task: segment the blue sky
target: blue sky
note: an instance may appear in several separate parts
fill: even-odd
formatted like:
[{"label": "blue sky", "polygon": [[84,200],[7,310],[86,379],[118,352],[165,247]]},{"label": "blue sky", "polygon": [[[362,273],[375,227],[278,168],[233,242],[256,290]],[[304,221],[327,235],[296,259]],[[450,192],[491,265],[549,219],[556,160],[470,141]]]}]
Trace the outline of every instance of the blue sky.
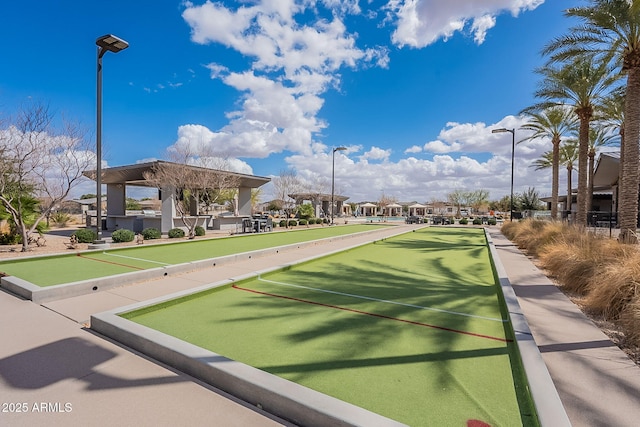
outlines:
[{"label": "blue sky", "polygon": [[[176,144],[207,145],[237,171],[272,177],[291,167],[312,186],[330,192],[333,147],[344,146],[349,149],[335,154],[336,191],[350,197],[350,201],[378,200],[383,194],[401,201],[432,202],[455,190],[489,189],[491,200],[510,194],[511,134],[491,134],[496,127],[518,128],[523,122],[517,113],[534,102],[533,93],[539,79],[533,70],[544,63],[539,50],[555,36],[565,33],[571,22],[561,14],[568,7],[586,4],[579,0],[469,0],[303,1],[283,0],[232,2],[149,0],[99,2],[82,0],[25,1],[4,3],[0,27],[3,43],[0,73],[0,114],[6,119],[29,98],[48,104],[54,113],[82,122],[88,129],[95,129],[96,77],[96,38],[109,32],[127,41],[131,47],[117,54],[107,53],[103,59],[103,150],[105,166],[117,166],[166,157],[166,150]],[[549,140],[521,143],[516,148],[515,192],[534,187],[543,195],[550,195],[550,173],[529,167],[550,145]],[[75,193],[96,192],[89,182]],[[263,200],[272,198],[268,187],[263,190]]]}]

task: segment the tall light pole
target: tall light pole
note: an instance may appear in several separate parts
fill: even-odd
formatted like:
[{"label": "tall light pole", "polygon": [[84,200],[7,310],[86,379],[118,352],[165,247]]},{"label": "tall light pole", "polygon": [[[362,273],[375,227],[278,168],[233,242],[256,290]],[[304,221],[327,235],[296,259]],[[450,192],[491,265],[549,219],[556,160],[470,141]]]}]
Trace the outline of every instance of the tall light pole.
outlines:
[{"label": "tall light pole", "polygon": [[508,132],[512,134],[512,142],[511,165],[511,183],[510,204],[510,222],[513,218],[514,206],[514,197],[513,193],[514,183],[514,163],[515,141],[515,129],[500,128],[498,129],[493,129],[491,133],[501,133]]},{"label": "tall light pole", "polygon": [[102,169],[101,165],[102,157],[102,68],[102,57],[108,51],[115,53],[119,52],[129,47],[127,42],[113,35],[109,34],[100,37],[95,41],[98,48],[97,53],[97,108],[96,131],[96,145],[97,167],[96,171],[97,181],[97,237],[96,244],[104,244],[102,237]]},{"label": "tall light pole", "polygon": [[331,193],[331,205],[330,209],[331,213],[331,225],[335,224],[334,223],[334,199],[335,177],[335,152],[338,151],[342,151],[347,150],[347,148],[342,146],[333,149],[332,154],[332,170]]}]

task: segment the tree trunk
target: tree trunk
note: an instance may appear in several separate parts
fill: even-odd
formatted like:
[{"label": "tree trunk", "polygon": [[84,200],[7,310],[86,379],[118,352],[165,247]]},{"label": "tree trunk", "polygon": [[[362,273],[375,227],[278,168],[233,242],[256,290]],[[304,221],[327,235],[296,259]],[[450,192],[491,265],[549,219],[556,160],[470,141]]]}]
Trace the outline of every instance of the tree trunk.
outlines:
[{"label": "tree trunk", "polygon": [[566,208],[567,212],[567,218],[568,222],[571,222],[571,217],[570,219],[572,204],[572,176],[573,168],[570,164],[567,167],[567,204]]},{"label": "tree trunk", "polygon": [[580,119],[579,138],[578,171],[577,215],[576,216],[576,224],[579,226],[586,226],[587,214],[587,196],[588,192],[587,183],[588,169],[587,165],[589,144],[589,124],[591,116],[591,112],[589,108],[583,108],[576,111]]},{"label": "tree trunk", "polygon": [[623,147],[624,151],[621,156],[624,162],[621,161],[622,175],[622,185],[619,204],[619,220],[620,230],[619,241],[626,243],[638,243],[637,234],[638,196],[639,184],[638,180],[639,154],[638,144],[640,140],[640,68],[634,66],[628,70],[625,109],[625,142]]},{"label": "tree trunk", "polygon": [[624,155],[623,157],[624,149],[624,121],[620,130],[620,144],[619,173],[617,186],[616,197],[615,204],[616,202],[616,215],[617,225],[619,225],[620,215],[619,210],[620,212],[620,196],[622,189],[622,167],[624,160],[623,161]]},{"label": "tree trunk", "polygon": [[557,136],[555,136],[552,141],[553,145],[552,158],[552,196],[551,217],[553,220],[557,220],[558,215],[558,205],[559,183],[559,150],[561,139]]},{"label": "tree trunk", "polygon": [[591,212],[593,208],[593,198],[594,186],[593,182],[594,174],[595,150],[590,149],[588,153],[588,184],[587,207],[587,212]]}]

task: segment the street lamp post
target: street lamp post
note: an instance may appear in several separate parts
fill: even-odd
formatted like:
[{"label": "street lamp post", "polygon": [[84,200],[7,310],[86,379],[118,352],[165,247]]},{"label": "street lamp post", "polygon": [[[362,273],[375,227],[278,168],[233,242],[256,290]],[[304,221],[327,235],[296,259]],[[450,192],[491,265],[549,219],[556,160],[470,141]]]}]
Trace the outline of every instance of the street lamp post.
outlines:
[{"label": "street lamp post", "polygon": [[96,244],[104,244],[102,237],[102,169],[101,165],[102,157],[102,144],[101,140],[102,136],[102,57],[108,51],[115,53],[125,49],[129,46],[127,42],[113,35],[110,34],[99,37],[96,41],[97,49],[97,108],[96,131],[96,145],[97,167],[96,171],[97,189],[97,237]]},{"label": "street lamp post", "polygon": [[515,141],[515,129],[500,128],[498,129],[493,129],[491,133],[501,133],[508,132],[512,134],[512,142],[511,165],[511,183],[510,204],[510,222],[513,218],[514,206],[514,197],[513,193],[514,183],[514,163]]},{"label": "street lamp post", "polygon": [[332,154],[332,170],[331,193],[331,205],[330,209],[331,213],[331,225],[334,225],[334,199],[335,177],[335,152],[338,151],[343,151],[347,149],[346,147],[340,146],[342,147],[337,147],[333,149]]}]

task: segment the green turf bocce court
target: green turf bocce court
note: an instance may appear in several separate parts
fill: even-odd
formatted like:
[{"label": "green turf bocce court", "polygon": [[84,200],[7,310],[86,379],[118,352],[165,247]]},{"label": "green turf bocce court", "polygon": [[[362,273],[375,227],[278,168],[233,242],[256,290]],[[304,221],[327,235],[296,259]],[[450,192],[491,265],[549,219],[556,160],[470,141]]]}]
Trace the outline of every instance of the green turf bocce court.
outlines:
[{"label": "green turf bocce court", "polygon": [[124,313],[121,317],[218,354],[408,425],[537,425],[538,421],[531,398],[511,325],[492,263],[485,235],[482,229],[432,228],[422,229],[239,282]]},{"label": "green turf bocce court", "polygon": [[228,255],[340,236],[373,230],[385,225],[348,225],[339,227],[328,227],[273,233],[265,233],[219,238],[177,242],[173,243],[139,246],[101,251],[75,252],[65,255],[46,256],[33,258],[9,260],[0,262],[0,271],[6,275],[17,277],[39,287],[46,287],[111,276],[201,260],[211,259]]}]

